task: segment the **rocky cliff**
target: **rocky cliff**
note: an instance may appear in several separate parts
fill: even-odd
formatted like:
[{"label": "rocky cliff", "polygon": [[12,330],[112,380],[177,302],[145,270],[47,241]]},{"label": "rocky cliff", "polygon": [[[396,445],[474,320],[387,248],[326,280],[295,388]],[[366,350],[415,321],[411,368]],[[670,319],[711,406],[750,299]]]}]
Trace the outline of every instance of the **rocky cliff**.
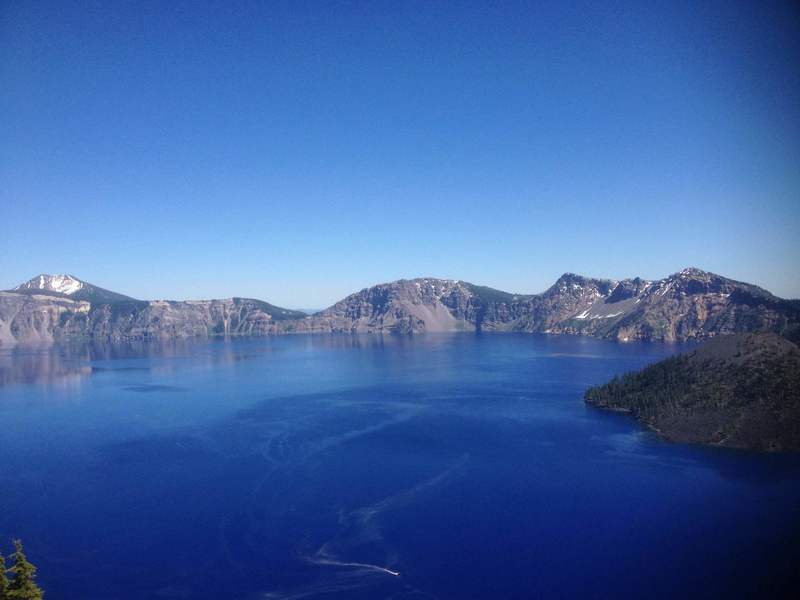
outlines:
[{"label": "rocky cliff", "polygon": [[696,269],[686,269],[659,281],[646,281],[638,278],[619,281],[588,278],[573,274],[565,274],[544,293],[533,295],[516,295],[459,281],[428,278],[398,281],[367,288],[348,297],[310,319],[304,326],[314,330],[341,331],[384,331],[407,332],[454,330],[516,331],[589,335],[612,339],[678,341],[707,338],[719,334],[753,331],[785,332],[797,328],[800,321],[800,302],[781,299],[756,286],[735,281]]},{"label": "rocky cliff", "polygon": [[800,302],[781,299],[756,286],[736,281],[697,269],[687,269],[658,281],[645,281],[638,279],[611,282],[610,291],[601,293],[581,311],[544,329],[560,333],[577,333],[622,340],[642,339],[647,340],[682,341],[690,339],[702,339],[721,334],[757,331],[789,332],[796,329],[800,320]]},{"label": "rocky cliff", "polygon": [[[140,301],[80,282],[81,286],[74,285],[58,290],[26,287],[0,293],[0,345],[21,342],[50,342],[81,338],[104,339],[136,339],[225,335],[264,335],[291,331],[291,324],[282,327],[277,324],[284,321],[291,323],[304,318],[303,313],[277,307],[259,300],[239,298],[202,301]],[[93,302],[79,299],[82,291],[100,299]]]},{"label": "rocky cliff", "polygon": [[313,331],[352,332],[379,332],[410,333],[426,331],[442,331],[475,330],[476,326],[473,310],[473,295],[470,285],[458,281],[429,278],[402,280],[366,288],[341,300],[329,308],[308,318],[301,328]]},{"label": "rocky cliff", "polygon": [[682,341],[738,332],[769,331],[793,335],[800,329],[800,302],[778,298],[763,289],[696,269],[687,269],[658,281],[593,279],[567,273],[542,294],[513,294],[456,280],[429,278],[396,281],[366,288],[311,316],[250,299],[238,298],[202,301],[137,301],[67,276],[40,276],[12,291],[0,293],[0,343],[59,340],[76,337],[111,338],[183,337],[217,335],[256,335],[316,332],[353,332],[419,333],[425,331],[513,331],[586,335],[619,340]]}]

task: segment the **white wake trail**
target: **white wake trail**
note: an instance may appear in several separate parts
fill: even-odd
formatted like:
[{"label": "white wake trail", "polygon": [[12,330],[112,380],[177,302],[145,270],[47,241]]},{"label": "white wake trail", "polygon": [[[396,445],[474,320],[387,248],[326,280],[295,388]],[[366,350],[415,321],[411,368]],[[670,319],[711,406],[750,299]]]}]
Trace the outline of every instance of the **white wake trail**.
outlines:
[{"label": "white wake trail", "polygon": [[444,485],[464,469],[469,460],[469,453],[461,456],[455,463],[438,474],[412,487],[385,498],[379,502],[353,511],[341,519],[342,524],[348,526],[346,531],[341,533],[339,537],[327,542],[312,556],[306,559],[313,564],[358,568],[398,577],[400,573],[383,566],[373,564],[340,560],[336,558],[361,543],[382,540],[382,532],[378,520],[384,512],[407,505],[417,500],[420,495],[430,490]]},{"label": "white wake trail", "polygon": [[315,564],[351,567],[356,567],[383,573],[397,577],[401,576],[399,572],[377,565],[355,562],[346,562],[329,559],[319,558],[309,560]]}]

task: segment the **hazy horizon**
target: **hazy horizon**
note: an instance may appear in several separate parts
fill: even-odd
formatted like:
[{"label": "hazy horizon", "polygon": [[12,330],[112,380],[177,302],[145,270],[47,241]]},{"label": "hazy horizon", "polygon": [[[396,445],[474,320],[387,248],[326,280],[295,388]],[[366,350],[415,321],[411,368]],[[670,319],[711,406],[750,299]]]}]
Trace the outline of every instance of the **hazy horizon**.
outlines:
[{"label": "hazy horizon", "polygon": [[330,5],[197,3],[80,5],[66,2],[12,3],[0,6],[0,110],[4,116],[0,146],[0,288],[10,288],[40,273],[71,273],[94,284],[136,297],[190,299],[238,296],[260,298],[281,306],[326,306],[356,290],[395,279],[437,275],[519,293],[542,292],[566,271],[594,277],[658,279],[690,265],[763,287],[781,297],[800,297],[800,17],[795,3],[696,3],[532,6],[528,3],[440,5],[379,3]]}]

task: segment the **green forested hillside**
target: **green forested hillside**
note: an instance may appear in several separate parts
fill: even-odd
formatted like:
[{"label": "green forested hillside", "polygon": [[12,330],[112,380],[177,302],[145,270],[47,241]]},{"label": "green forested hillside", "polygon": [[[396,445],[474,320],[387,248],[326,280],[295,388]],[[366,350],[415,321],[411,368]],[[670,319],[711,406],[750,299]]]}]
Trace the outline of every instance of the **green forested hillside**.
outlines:
[{"label": "green forested hillside", "polygon": [[739,334],[716,337],[690,352],[666,359],[639,372],[616,377],[607,384],[586,390],[585,398],[587,403],[598,407],[629,412],[667,438],[675,441],[764,450],[800,450],[800,347],[775,334]]}]

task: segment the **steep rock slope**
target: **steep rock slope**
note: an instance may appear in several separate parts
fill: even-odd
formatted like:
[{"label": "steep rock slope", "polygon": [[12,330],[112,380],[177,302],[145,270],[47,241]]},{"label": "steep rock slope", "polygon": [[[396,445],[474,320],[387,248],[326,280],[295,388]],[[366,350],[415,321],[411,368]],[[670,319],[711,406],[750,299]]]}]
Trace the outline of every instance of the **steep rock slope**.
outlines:
[{"label": "steep rock slope", "polygon": [[239,298],[199,301],[152,301],[144,303],[124,303],[100,305],[92,309],[87,316],[86,328],[92,337],[118,338],[123,337],[145,338],[152,337],[185,337],[219,335],[262,335],[280,333],[278,323],[303,317],[302,313],[279,308],[258,300]]},{"label": "steep rock slope", "polygon": [[0,345],[21,342],[48,342],[79,338],[113,339],[157,337],[161,338],[218,335],[263,335],[291,331],[292,325],[277,326],[277,322],[302,320],[305,316],[302,312],[280,308],[259,300],[239,298],[202,301],[140,301],[93,285],[69,275],[40,275],[8,292],[0,292]]},{"label": "steep rock slope", "polygon": [[637,278],[620,281],[591,279],[569,274],[562,276],[556,284],[542,294],[519,300],[501,312],[514,317],[493,324],[495,328],[540,332],[578,334],[623,340],[684,341],[690,339],[702,339],[721,334],[752,331],[784,332],[797,328],[800,321],[800,303],[778,298],[760,288],[696,269],[686,269],[659,281],[647,281]]},{"label": "steep rock slope", "polygon": [[22,294],[18,293],[0,292],[0,344],[6,345],[18,342],[50,342],[60,339],[71,329],[70,325],[71,321],[85,319],[91,308],[90,303],[69,298],[27,293]]},{"label": "steep rock slope", "polygon": [[786,332],[800,324],[800,303],[780,299],[760,288],[695,269],[686,269],[659,281],[647,281],[637,278],[620,281],[588,278],[568,273],[542,294],[516,295],[459,281],[429,278],[399,281],[371,287],[349,296],[304,324],[300,328],[334,331],[395,331],[406,332],[456,330],[513,331],[577,334],[624,340],[634,339],[672,341],[707,338],[719,334],[752,331]]},{"label": "steep rock slope", "polygon": [[0,343],[86,337],[177,337],[229,334],[254,335],[314,332],[365,332],[416,333],[426,331],[513,331],[588,335],[610,339],[680,341],[740,332],[771,331],[800,337],[800,301],[779,299],[763,289],[696,269],[687,269],[658,281],[594,279],[567,273],[542,294],[525,295],[513,294],[461,281],[432,278],[396,281],[366,288],[311,316],[256,300],[238,298],[203,301],[138,301],[67,276],[41,276],[0,297]]},{"label": "steep rock slope", "polygon": [[374,332],[381,331],[399,333],[431,331],[475,330],[474,307],[471,302],[474,296],[469,285],[458,281],[429,278],[402,280],[366,288],[346,298],[306,320],[299,328],[312,331],[353,332]]},{"label": "steep rock slope", "polygon": [[783,300],[756,286],[732,280],[696,269],[686,269],[667,278],[654,282],[646,282],[639,293],[616,303],[610,299],[603,302],[604,307],[616,305],[621,313],[608,327],[603,335],[620,339],[655,339],[672,340],[701,339],[715,335],[752,331],[782,331],[797,324],[800,319],[800,304]]}]

